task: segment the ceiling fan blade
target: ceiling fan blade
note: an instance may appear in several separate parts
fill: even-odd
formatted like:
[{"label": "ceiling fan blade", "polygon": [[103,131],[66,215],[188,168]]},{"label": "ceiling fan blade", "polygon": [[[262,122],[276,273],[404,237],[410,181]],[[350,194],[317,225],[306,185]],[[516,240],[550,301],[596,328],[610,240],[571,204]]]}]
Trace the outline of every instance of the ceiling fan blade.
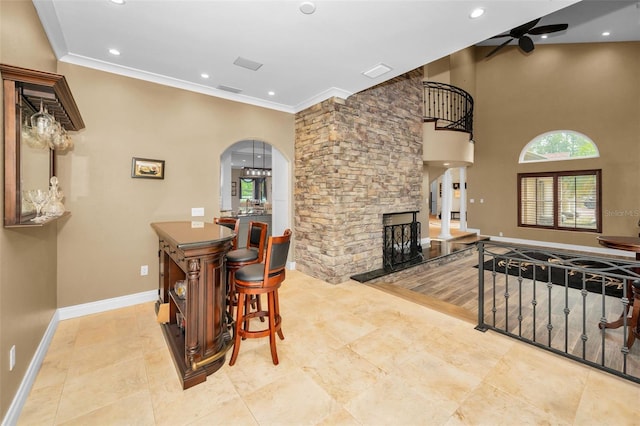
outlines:
[{"label": "ceiling fan blade", "polygon": [[531,29],[528,33],[528,34],[535,35],[539,35],[552,33],[566,30],[568,28],[568,24],[554,24],[552,25],[546,25]]},{"label": "ceiling fan blade", "polygon": [[521,37],[518,41],[518,42],[520,49],[526,53],[529,53],[534,50],[535,47],[533,42],[531,38],[525,35]]},{"label": "ceiling fan blade", "polygon": [[485,58],[487,58],[491,56],[501,49],[513,40],[513,38],[510,39],[504,42],[495,48],[486,55]]},{"label": "ceiling fan blade", "polygon": [[508,37],[513,37],[509,34],[501,34],[499,35],[495,35],[497,36],[490,37],[490,39],[494,39]]},{"label": "ceiling fan blade", "polygon": [[513,28],[509,33],[513,38],[519,38],[526,34],[536,26],[540,20],[540,18],[537,19],[529,22],[517,27]]}]

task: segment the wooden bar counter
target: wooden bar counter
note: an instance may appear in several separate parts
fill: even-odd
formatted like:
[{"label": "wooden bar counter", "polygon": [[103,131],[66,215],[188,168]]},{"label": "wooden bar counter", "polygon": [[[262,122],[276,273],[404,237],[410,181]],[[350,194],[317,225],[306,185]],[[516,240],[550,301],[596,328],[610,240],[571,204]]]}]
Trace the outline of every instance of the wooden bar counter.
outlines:
[{"label": "wooden bar counter", "polygon": [[[205,381],[206,376],[218,370],[225,363],[225,353],[232,345],[232,339],[228,329],[230,320],[226,315],[226,288],[225,255],[231,248],[231,243],[234,233],[227,228],[210,223],[183,221],[179,222],[159,222],[150,224],[159,237],[159,285],[156,311],[168,312],[168,321],[161,326],[184,390]],[[182,299],[174,292],[174,286],[177,280],[187,280],[186,298]]]}]

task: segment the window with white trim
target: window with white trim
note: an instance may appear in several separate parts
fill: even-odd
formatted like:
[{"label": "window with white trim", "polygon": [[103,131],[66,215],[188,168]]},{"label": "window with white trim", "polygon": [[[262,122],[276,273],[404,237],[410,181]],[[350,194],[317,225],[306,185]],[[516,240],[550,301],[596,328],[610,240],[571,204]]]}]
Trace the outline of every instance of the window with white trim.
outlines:
[{"label": "window with white trim", "polygon": [[577,231],[601,232],[602,215],[601,210],[601,170],[592,170],[533,173],[518,173],[518,226]]},{"label": "window with white trim", "polygon": [[553,161],[570,160],[599,157],[599,152],[595,143],[587,136],[578,132],[567,130],[556,130],[539,135],[526,145],[520,154],[519,163],[544,162]]}]

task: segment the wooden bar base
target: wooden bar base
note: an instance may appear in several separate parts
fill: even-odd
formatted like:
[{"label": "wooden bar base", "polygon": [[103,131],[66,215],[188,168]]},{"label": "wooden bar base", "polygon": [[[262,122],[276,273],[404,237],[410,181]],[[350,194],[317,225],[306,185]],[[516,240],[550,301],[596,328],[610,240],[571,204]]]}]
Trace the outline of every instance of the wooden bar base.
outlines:
[{"label": "wooden bar base", "polygon": [[[159,236],[159,277],[158,300],[156,304],[156,313],[160,310],[160,305],[168,304],[168,315],[167,322],[161,325],[164,337],[183,388],[187,389],[205,381],[208,375],[218,370],[225,362],[225,353],[229,348],[229,319],[226,315],[226,273],[224,260],[227,252],[231,249],[231,242],[234,236],[233,232],[227,228],[205,222],[204,227],[195,225],[190,222],[163,222],[150,224]],[[182,299],[173,291],[175,283],[180,280],[187,280],[186,298]]]}]

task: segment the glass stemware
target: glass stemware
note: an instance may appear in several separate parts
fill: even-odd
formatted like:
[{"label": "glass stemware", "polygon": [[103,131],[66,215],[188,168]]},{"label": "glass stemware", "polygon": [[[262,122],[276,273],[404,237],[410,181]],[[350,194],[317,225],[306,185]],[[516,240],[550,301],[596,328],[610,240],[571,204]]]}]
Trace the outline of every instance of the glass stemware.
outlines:
[{"label": "glass stemware", "polygon": [[33,218],[32,221],[39,222],[43,221],[47,218],[42,215],[42,210],[44,206],[49,200],[49,192],[41,189],[36,189],[27,191],[29,199],[36,209],[36,217]]}]

